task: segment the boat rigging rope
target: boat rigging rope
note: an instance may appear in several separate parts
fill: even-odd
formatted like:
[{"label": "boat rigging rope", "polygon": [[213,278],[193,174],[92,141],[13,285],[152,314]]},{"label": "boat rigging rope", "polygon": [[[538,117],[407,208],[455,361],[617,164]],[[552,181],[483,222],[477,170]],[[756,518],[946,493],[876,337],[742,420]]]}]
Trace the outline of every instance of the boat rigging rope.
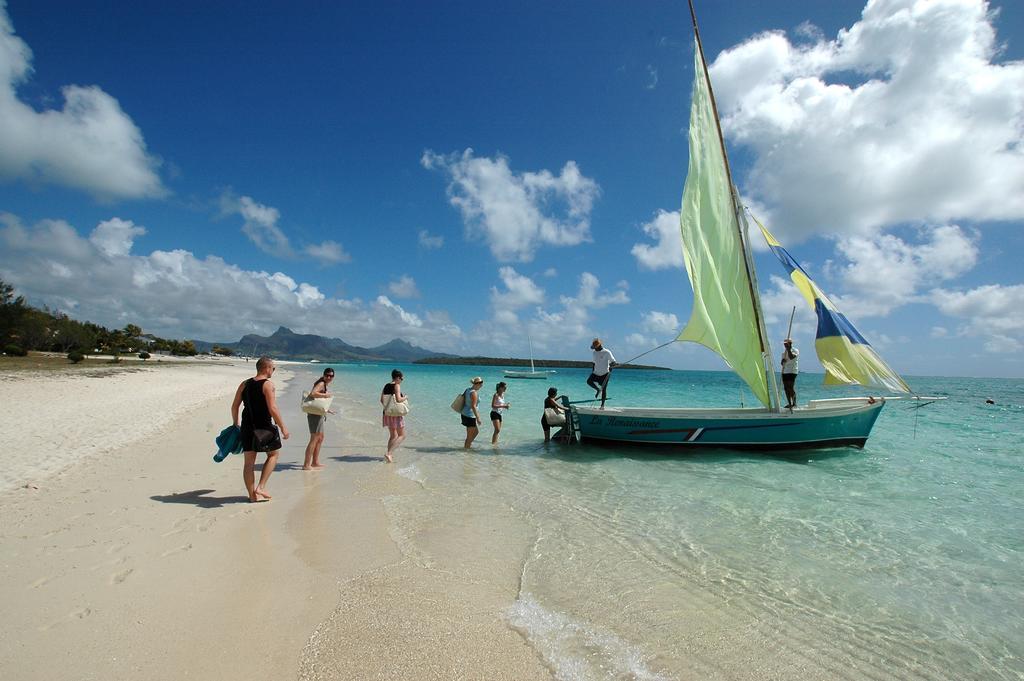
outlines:
[{"label": "boat rigging rope", "polygon": [[670,341],[649,350],[626,361],[621,364],[629,364],[637,359],[657,350],[667,346],[677,341],[679,339],[674,339]]}]

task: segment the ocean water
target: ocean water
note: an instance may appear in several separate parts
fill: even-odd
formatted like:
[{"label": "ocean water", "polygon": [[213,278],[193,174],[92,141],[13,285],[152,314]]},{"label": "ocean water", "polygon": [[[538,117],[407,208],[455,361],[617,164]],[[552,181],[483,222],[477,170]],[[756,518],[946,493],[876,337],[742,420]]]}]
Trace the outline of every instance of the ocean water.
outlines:
[{"label": "ocean water", "polygon": [[[456,523],[459,513],[496,517],[494,532],[511,518],[528,532],[508,532],[508,550],[521,561],[517,600],[500,616],[527,641],[558,679],[794,678],[849,679],[1022,679],[1024,668],[1024,380],[914,377],[909,381],[918,393],[949,398],[920,408],[904,401],[886,404],[866,447],[762,454],[715,450],[690,452],[622,446],[543,444],[539,420],[549,385],[577,400],[592,399],[583,370],[560,370],[547,381],[506,379],[510,404],[498,446],[491,446],[487,420],[471,453],[460,449],[465,431],[448,405],[475,374],[485,377],[481,412],[485,417],[501,368],[394,365],[403,370],[412,408],[395,471],[418,484],[419,493],[388,499],[388,512],[404,551],[430,555],[429,529]],[[752,406],[753,400],[730,372],[615,371],[609,389],[611,405]],[[379,421],[377,397],[393,366],[337,364],[336,391],[355,400],[346,418]],[[865,393],[859,389],[823,389],[820,375],[802,374],[797,384],[800,400]],[[469,537],[463,552],[464,569],[487,569],[486,557],[476,556]],[[300,373],[296,386],[313,381]]]}]

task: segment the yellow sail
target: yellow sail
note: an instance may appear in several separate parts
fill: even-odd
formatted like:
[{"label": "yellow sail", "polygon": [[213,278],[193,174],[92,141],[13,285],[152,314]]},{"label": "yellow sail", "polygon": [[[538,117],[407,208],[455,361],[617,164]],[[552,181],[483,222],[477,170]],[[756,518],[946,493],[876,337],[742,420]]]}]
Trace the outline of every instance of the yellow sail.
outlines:
[{"label": "yellow sail", "polygon": [[750,280],[733,202],[731,187],[699,44],[695,49],[695,78],[693,88],[689,134],[689,166],[683,195],[680,221],[685,264],[694,294],[693,309],[689,321],[677,339],[698,343],[716,352],[745,381],[762,404],[769,406],[770,398],[754,301],[755,292]]}]

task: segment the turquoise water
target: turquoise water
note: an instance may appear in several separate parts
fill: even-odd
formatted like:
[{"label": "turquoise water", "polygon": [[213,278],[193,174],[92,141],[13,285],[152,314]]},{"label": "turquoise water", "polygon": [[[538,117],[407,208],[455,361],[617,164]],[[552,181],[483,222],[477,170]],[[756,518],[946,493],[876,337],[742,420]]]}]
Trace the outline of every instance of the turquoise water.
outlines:
[{"label": "turquoise water", "polygon": [[[543,444],[539,421],[547,386],[581,400],[591,398],[583,370],[561,370],[548,381],[507,379],[511,404],[498,447],[492,447],[487,421],[471,454],[460,449],[465,431],[448,405],[474,374],[484,376],[484,417],[500,368],[396,365],[406,373],[403,389],[411,398],[407,445],[398,454],[397,472],[418,482],[423,492],[402,498],[392,519],[407,538],[444,524],[462,509],[510,515],[532,530],[522,547],[522,571],[517,602],[502,615],[561,679],[682,678],[1015,679],[1024,677],[1024,471],[1024,380],[922,377],[909,380],[919,394],[949,397],[918,410],[903,401],[886,404],[866,447],[764,455],[723,451],[681,453],[645,448]],[[647,372],[617,370],[608,391],[613,405],[754,406],[734,375],[723,372]],[[358,401],[345,417],[379,421],[377,397],[393,366],[338,365],[337,391]],[[798,383],[799,401],[864,392],[822,388],[820,376],[803,374]]]}]

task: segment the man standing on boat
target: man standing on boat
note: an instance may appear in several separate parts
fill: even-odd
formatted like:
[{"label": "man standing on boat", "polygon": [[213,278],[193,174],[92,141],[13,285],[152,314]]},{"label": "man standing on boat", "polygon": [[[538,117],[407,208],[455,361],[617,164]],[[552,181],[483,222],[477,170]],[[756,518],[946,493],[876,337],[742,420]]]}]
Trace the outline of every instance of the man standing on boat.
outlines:
[{"label": "man standing on boat", "polygon": [[612,366],[617,363],[610,350],[604,348],[600,339],[596,338],[592,341],[591,348],[593,352],[593,370],[587,381],[588,386],[595,389],[595,398],[600,397],[602,408],[607,398],[607,387]]},{"label": "man standing on boat", "polygon": [[799,351],[792,346],[792,339],[788,338],[784,340],[784,350],[781,363],[782,367],[782,380],[787,402],[786,408],[792,409],[797,406],[797,398],[795,388],[795,383],[798,373],[798,359]]}]

